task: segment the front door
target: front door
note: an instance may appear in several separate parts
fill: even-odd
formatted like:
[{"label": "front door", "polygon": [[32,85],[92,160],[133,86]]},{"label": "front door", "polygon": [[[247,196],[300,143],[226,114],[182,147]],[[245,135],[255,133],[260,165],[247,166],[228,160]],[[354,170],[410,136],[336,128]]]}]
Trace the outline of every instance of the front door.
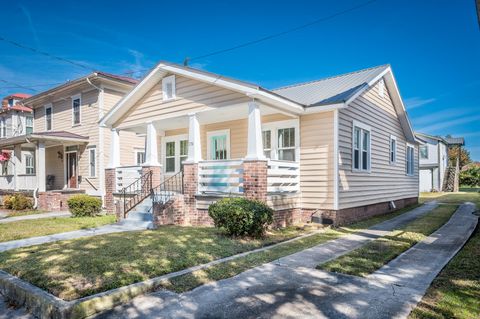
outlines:
[{"label": "front door", "polygon": [[67,188],[77,188],[78,184],[77,165],[77,152],[68,152],[70,153],[66,153],[67,160],[66,167],[67,173],[66,171],[67,181]]}]

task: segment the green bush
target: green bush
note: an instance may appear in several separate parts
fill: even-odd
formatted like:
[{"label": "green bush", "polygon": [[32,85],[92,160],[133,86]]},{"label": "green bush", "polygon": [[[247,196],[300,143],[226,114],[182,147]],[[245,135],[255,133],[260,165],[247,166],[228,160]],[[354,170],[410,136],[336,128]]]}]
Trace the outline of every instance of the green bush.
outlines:
[{"label": "green bush", "polygon": [[468,168],[468,169],[461,172],[460,173],[460,184],[472,187],[480,186],[480,167],[476,166],[473,166]]},{"label": "green bush", "polygon": [[102,200],[99,198],[84,194],[79,194],[81,195],[76,195],[69,198],[67,202],[70,211],[74,217],[96,216],[101,212],[102,206]]},{"label": "green bush", "polygon": [[225,198],[209,206],[209,215],[213,220],[216,227],[224,229],[229,236],[243,236],[260,237],[264,235],[266,229],[273,221],[273,210],[264,203],[259,201],[244,199],[246,198]]},{"label": "green bush", "polygon": [[3,200],[3,204],[5,208],[15,210],[19,210],[32,209],[33,207],[33,203],[32,199],[29,198],[22,194],[13,194],[15,195],[5,196]]}]

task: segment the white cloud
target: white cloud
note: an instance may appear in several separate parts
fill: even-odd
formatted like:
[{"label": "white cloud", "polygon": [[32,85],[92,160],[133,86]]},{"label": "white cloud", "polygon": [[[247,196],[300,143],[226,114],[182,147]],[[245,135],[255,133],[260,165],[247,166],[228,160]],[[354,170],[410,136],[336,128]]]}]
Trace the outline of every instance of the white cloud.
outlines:
[{"label": "white cloud", "polygon": [[433,131],[451,127],[476,121],[480,121],[480,115],[475,115],[477,116],[466,116],[459,118],[454,119],[440,122],[430,125],[425,126],[419,129],[420,131],[427,132],[431,132]]},{"label": "white cloud", "polygon": [[39,47],[39,43],[40,43],[36,28],[35,27],[32,20],[31,15],[29,11],[25,6],[21,5],[19,5],[20,9],[25,16],[32,34],[37,48]]},{"label": "white cloud", "polygon": [[411,97],[413,98],[409,98],[405,99],[405,102],[406,108],[410,110],[413,109],[420,107],[433,102],[437,100],[434,98],[429,98],[425,99],[420,97]]}]

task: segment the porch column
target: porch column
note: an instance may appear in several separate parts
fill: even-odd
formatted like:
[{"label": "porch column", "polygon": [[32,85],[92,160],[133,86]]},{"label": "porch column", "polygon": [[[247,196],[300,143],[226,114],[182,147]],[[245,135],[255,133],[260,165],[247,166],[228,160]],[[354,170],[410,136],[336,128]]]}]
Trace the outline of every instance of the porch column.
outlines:
[{"label": "porch column", "polygon": [[116,129],[112,129],[111,131],[110,152],[110,156],[108,168],[116,168],[120,166],[120,146],[119,131]]},{"label": "porch column", "polygon": [[115,213],[115,203],[113,194],[116,192],[116,168],[120,166],[120,150],[119,131],[116,129],[111,129],[110,150],[110,154],[109,163],[105,171],[105,191],[104,204],[105,208],[108,213]]},{"label": "porch column", "polygon": [[200,127],[196,112],[191,114],[189,114],[189,123],[188,146],[188,156],[186,162],[189,163],[197,163],[202,160],[201,150]]},{"label": "porch column", "polygon": [[249,103],[248,126],[248,135],[247,154],[246,159],[251,160],[264,160],[265,158],[263,150],[262,132],[261,123],[261,116],[259,106],[255,100]]},{"label": "porch column", "polygon": [[154,122],[147,122],[147,132],[145,144],[145,162],[142,166],[142,175],[147,174],[150,170],[152,173],[152,185],[149,186],[151,187],[143,190],[143,191],[148,192],[151,190],[149,189],[158,186],[161,182],[161,165],[158,159],[157,135],[157,131],[153,123]]},{"label": "porch column", "polygon": [[46,190],[46,175],[45,154],[45,143],[40,141],[38,141],[36,147],[36,169],[37,181],[37,185],[39,192],[45,192]]},{"label": "porch column", "polygon": [[21,146],[22,145],[18,144],[14,146],[14,155],[13,159],[14,167],[14,190],[17,191],[19,190],[19,180],[18,175],[22,173],[20,172],[21,166]]}]

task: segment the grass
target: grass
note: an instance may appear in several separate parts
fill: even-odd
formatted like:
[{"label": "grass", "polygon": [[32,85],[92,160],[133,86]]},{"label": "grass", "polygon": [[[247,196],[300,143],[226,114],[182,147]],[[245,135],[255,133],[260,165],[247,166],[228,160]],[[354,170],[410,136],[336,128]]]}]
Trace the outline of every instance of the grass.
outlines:
[{"label": "grass", "polygon": [[414,205],[406,208],[400,209],[389,214],[375,217],[350,225],[347,227],[327,229],[323,232],[275,247],[266,251],[251,254],[226,263],[216,265],[184,275],[176,277],[164,282],[163,287],[179,293],[187,291],[204,284],[232,277],[242,272],[280,258],[323,243],[330,240],[336,239],[346,234],[370,227],[374,225],[402,214],[418,206]]},{"label": "grass", "polygon": [[440,274],[436,278],[421,301],[411,313],[409,318],[414,319],[427,318],[431,319],[450,318],[480,318],[480,227],[477,226],[476,231],[460,252],[451,260]]},{"label": "grass", "polygon": [[472,202],[476,204],[477,208],[480,207],[480,193],[471,191],[462,191],[457,193],[447,192],[443,192],[421,193],[419,200],[422,204],[423,203],[434,200],[439,201],[437,202],[456,204],[460,204],[464,202]]},{"label": "grass", "polygon": [[40,210],[32,210],[18,211],[8,210],[10,211],[5,211],[7,217],[16,217],[21,216],[34,215],[39,214],[46,213],[46,211]]},{"label": "grass", "polygon": [[428,236],[448,221],[458,206],[456,205],[441,205],[433,210],[429,213],[417,219],[400,229],[393,231],[388,235],[372,241],[363,246],[327,263],[316,266],[319,269],[358,276],[366,276],[372,273],[408,249]]},{"label": "grass", "polygon": [[11,241],[33,237],[49,235],[57,233],[65,232],[82,229],[96,227],[115,222],[115,216],[111,215],[103,215],[105,216],[91,217],[67,218],[50,218],[31,220],[18,221],[14,222],[0,224],[0,242]]}]

